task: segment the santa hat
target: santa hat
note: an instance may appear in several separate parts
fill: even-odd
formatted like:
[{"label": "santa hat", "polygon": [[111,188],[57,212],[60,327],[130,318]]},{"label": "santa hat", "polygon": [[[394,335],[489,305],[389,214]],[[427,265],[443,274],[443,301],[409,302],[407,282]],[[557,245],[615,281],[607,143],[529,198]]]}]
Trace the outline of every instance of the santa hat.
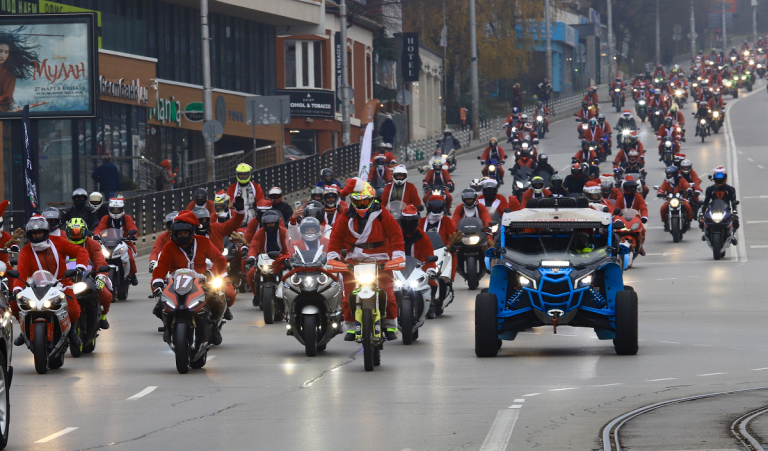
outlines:
[{"label": "santa hat", "polygon": [[0,203],[0,216],[3,216],[10,202],[8,201],[10,200],[6,200],[1,202]]},{"label": "santa hat", "polygon": [[428,201],[438,200],[443,201],[445,200],[445,197],[441,195],[437,195],[433,194],[428,198]]},{"label": "santa hat", "polygon": [[[419,213],[416,207],[412,205],[408,205],[407,207],[403,209],[401,213],[403,217],[404,216],[412,217],[415,216],[419,216]],[[441,197],[439,196],[431,196],[434,197]]]},{"label": "santa hat", "polygon": [[192,211],[184,210],[177,215],[174,219],[173,222],[182,222],[190,224],[196,227],[200,227],[200,223],[198,219]]},{"label": "santa hat", "polygon": [[634,177],[630,175],[626,175],[628,176],[625,176],[624,181],[633,181],[634,179]]},{"label": "santa hat", "polygon": [[367,182],[363,179],[358,177],[354,178],[347,179],[346,188],[350,188],[353,192],[361,192],[364,188],[364,184]]},{"label": "santa hat", "polygon": [[600,183],[595,180],[591,181],[590,181],[585,184],[586,187],[600,187]]},{"label": "santa hat", "polygon": [[222,189],[215,193],[217,195],[223,195],[228,193],[226,191]]},{"label": "santa hat", "polygon": [[608,177],[613,178],[613,174],[601,174],[600,177]]},{"label": "santa hat", "polygon": [[257,202],[257,209],[261,210],[265,210],[273,208],[272,207],[272,203],[268,200],[262,199]]}]

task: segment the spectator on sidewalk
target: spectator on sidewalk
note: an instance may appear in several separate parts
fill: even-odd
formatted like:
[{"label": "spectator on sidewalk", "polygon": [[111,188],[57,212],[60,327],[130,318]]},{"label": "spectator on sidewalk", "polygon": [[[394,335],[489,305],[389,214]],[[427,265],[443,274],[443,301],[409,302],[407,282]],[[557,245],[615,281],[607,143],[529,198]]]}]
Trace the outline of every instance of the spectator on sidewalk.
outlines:
[{"label": "spectator on sidewalk", "polygon": [[522,91],[519,83],[515,83],[512,92],[512,106],[513,108],[517,107],[521,112],[523,109],[523,96]]},{"label": "spectator on sidewalk", "polygon": [[100,185],[100,191],[105,194],[107,198],[122,197],[121,188],[120,173],[117,167],[112,162],[110,156],[106,156],[103,163],[95,169],[91,176],[94,181]]},{"label": "spectator on sidewalk", "polygon": [[396,126],[390,114],[387,114],[379,129],[379,135],[382,137],[383,141],[394,146],[396,134]]},{"label": "spectator on sidewalk", "polygon": [[176,174],[171,171],[171,164],[169,160],[165,159],[159,164],[163,169],[160,174],[159,178],[161,182],[159,185],[159,190],[162,191],[171,190],[175,182]]},{"label": "spectator on sidewalk", "polygon": [[539,95],[539,99],[543,102],[547,109],[549,109],[549,103],[551,95],[553,89],[551,84],[547,78],[544,78],[542,83],[537,84],[537,90]]}]

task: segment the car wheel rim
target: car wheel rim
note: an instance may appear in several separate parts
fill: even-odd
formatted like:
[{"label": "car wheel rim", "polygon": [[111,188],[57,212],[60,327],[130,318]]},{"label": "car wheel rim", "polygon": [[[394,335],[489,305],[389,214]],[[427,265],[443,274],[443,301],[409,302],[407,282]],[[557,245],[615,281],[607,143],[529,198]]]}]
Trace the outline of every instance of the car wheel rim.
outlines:
[{"label": "car wheel rim", "polygon": [[7,426],[8,402],[8,393],[6,387],[6,373],[4,370],[0,370],[0,434],[5,435]]}]

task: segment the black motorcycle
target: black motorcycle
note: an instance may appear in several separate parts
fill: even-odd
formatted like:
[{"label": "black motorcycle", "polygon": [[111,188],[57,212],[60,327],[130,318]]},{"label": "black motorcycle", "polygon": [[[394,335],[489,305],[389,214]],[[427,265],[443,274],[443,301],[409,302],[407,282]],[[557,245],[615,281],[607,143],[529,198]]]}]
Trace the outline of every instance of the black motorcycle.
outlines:
[{"label": "black motorcycle", "polygon": [[225,236],[223,241],[224,247],[223,255],[227,261],[227,271],[229,279],[234,288],[238,289],[240,293],[244,293],[248,290],[247,281],[247,276],[241,272],[240,268],[241,256],[236,243],[231,240],[229,236]]},{"label": "black motorcycle", "polygon": [[664,111],[660,108],[652,108],[649,118],[649,120],[654,132],[657,132],[664,120]]},{"label": "black motorcycle", "polygon": [[530,188],[532,175],[532,169],[526,166],[523,166],[516,171],[513,175],[513,194],[517,197],[520,202],[522,202],[522,197],[525,192]]},{"label": "black motorcycle", "polygon": [[701,118],[697,120],[696,131],[695,136],[701,136],[701,142],[704,143],[707,136],[710,136],[710,126],[709,122],[707,118]]},{"label": "black motorcycle", "polygon": [[[734,225],[738,223],[738,216],[736,211],[731,211],[727,202],[720,199],[714,199],[703,215],[704,233],[703,240],[705,240],[712,250],[714,259],[719,260],[725,256],[727,247],[731,244],[734,237]],[[733,201],[734,208],[738,205],[739,200]]]},{"label": "black motorcycle", "polygon": [[[460,242],[455,245],[457,259],[457,271],[467,282],[469,289],[473,290],[477,289],[479,282],[487,272],[487,270],[484,262],[485,250],[487,246],[487,229],[484,227],[481,219],[477,217],[464,217],[457,223],[457,230],[462,232],[464,235]],[[498,227],[498,223],[494,222],[490,228],[494,232]]]},{"label": "black motorcycle", "polygon": [[[70,346],[70,352],[73,358],[80,357],[83,352],[90,353],[94,351],[96,342],[100,328],[101,307],[99,301],[98,286],[99,282],[95,278],[96,274],[91,270],[87,270],[83,275],[83,279],[74,285],[73,290],[81,311],[80,319],[73,326],[82,343],[79,347],[74,346]],[[98,268],[98,272],[109,272],[110,266],[102,266]]]}]

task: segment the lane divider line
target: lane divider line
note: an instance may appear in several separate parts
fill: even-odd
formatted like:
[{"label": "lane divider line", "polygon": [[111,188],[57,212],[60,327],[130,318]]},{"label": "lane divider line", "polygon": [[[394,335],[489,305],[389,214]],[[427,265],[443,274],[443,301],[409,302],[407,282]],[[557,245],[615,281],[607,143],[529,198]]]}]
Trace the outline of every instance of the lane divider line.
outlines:
[{"label": "lane divider line", "polygon": [[523,403],[527,400],[520,398],[522,399],[516,399],[512,402],[517,403]]},{"label": "lane divider line", "polygon": [[45,443],[53,440],[78,429],[78,427],[69,427],[62,430],[41,439],[35,442],[36,443]]},{"label": "lane divider line", "polygon": [[664,381],[671,380],[675,380],[678,378],[662,378],[658,379],[646,380],[646,382],[651,382]]},{"label": "lane divider line", "polygon": [[514,404],[510,406],[509,409],[521,409],[523,406],[520,404]]},{"label": "lane divider line", "polygon": [[139,399],[151,393],[159,387],[156,386],[149,386],[144,389],[138,393],[126,399],[126,401]]},{"label": "lane divider line", "polygon": [[482,451],[502,451],[506,450],[510,438],[519,415],[520,409],[505,409],[499,410],[489,432],[484,441],[480,449]]},{"label": "lane divider line", "polygon": [[721,375],[728,374],[724,372],[718,372],[720,373],[716,373],[700,374],[696,376],[701,377],[705,377],[710,376]]},{"label": "lane divider line", "polygon": [[542,393],[533,393],[524,395],[522,396],[526,397],[530,397],[539,395]]}]

